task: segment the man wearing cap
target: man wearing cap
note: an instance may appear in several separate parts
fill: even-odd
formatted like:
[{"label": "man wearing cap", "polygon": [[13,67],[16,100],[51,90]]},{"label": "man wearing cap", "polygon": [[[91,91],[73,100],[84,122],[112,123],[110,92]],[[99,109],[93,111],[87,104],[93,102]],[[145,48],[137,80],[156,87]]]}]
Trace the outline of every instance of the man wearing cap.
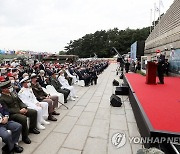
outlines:
[{"label": "man wearing cap", "polygon": [[34,72],[31,76],[31,85],[33,92],[36,97],[37,100],[41,102],[41,101],[46,102],[48,103],[49,111],[48,121],[49,120],[53,121],[57,121],[57,119],[52,115],[58,115],[60,114],[55,111],[55,107],[58,107],[58,96],[50,96],[46,93],[45,93],[40,85],[37,81],[37,76]]},{"label": "man wearing cap", "polygon": [[[37,134],[41,133],[37,130],[36,126],[37,122],[37,112],[36,110],[28,109],[27,110],[27,106],[23,103],[19,97],[11,94],[11,93],[13,90],[12,86],[11,88],[11,83],[10,81],[6,81],[1,83],[0,82],[1,94],[2,94],[0,98],[0,102],[4,102],[7,106],[10,113],[10,120],[13,120],[21,124],[22,126],[22,141],[23,139],[24,143],[29,144],[31,143],[31,141],[28,137],[28,132],[36,134]],[[30,126],[28,130],[27,121],[27,117],[31,118],[30,119]]]},{"label": "man wearing cap", "polygon": [[37,128],[40,129],[45,129],[45,127],[43,125],[51,124],[48,122],[44,120],[48,118],[48,103],[46,102],[40,102],[38,101],[33,93],[31,86],[31,84],[29,78],[30,77],[25,77],[25,78],[20,81],[20,82],[22,85],[22,87],[18,94],[19,97],[23,102],[25,104],[29,107],[27,108],[33,109],[37,111]]},{"label": "man wearing cap", "polygon": [[[23,148],[19,146],[18,146],[17,142],[18,143],[20,135],[22,128],[21,124],[18,123],[14,121],[8,120],[9,118],[9,112],[7,108],[7,107],[4,102],[0,102],[0,136],[5,144],[5,146],[1,149],[5,152],[9,154],[12,154],[14,152],[21,153],[23,150]],[[11,132],[10,134],[8,131],[9,129]]]}]

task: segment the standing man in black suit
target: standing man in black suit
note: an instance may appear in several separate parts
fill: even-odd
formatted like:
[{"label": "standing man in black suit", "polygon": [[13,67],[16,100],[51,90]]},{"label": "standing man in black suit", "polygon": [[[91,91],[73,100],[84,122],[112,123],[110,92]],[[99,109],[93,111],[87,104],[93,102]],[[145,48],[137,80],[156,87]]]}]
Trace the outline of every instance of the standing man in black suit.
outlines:
[{"label": "standing man in black suit", "polygon": [[158,60],[157,65],[157,71],[159,80],[158,84],[164,84],[164,69],[165,59],[165,55],[162,55],[160,52],[157,56]]}]

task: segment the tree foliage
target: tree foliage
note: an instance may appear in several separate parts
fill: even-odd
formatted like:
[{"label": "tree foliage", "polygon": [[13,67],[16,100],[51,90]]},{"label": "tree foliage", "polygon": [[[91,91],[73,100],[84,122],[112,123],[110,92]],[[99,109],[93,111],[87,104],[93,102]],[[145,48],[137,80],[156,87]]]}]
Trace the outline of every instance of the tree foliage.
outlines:
[{"label": "tree foliage", "polygon": [[135,41],[139,41],[146,40],[149,34],[149,27],[145,27],[147,28],[137,29],[136,30],[127,28],[126,30],[119,30],[118,28],[110,29],[106,31],[105,30],[97,31],[93,34],[87,34],[81,38],[80,38],[76,40],[71,40],[65,48],[66,54],[70,54],[77,55],[80,57],[86,58],[95,56],[94,55],[94,53],[97,54],[98,57],[112,57],[113,55],[111,52],[111,48],[114,47],[122,54],[129,52],[131,44],[135,42]]}]

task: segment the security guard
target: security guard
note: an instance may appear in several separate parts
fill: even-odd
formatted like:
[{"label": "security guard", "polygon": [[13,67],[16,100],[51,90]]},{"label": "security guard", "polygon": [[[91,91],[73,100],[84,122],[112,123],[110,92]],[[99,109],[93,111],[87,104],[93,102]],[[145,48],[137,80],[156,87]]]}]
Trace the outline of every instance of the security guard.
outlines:
[{"label": "security guard", "polygon": [[[13,154],[15,152],[20,153],[24,150],[23,149],[21,146],[17,145],[21,131],[22,127],[21,124],[18,123],[13,121],[9,121],[9,112],[6,105],[2,102],[0,102],[0,136],[5,144],[5,145],[2,149],[4,153]],[[8,131],[9,129],[11,132],[10,134]]]},{"label": "security guard", "polygon": [[[11,86],[11,82],[9,81],[5,81],[0,84],[1,92],[0,102],[4,102],[7,106],[9,110],[10,114],[10,120],[13,120],[21,124],[22,126],[22,141],[23,139],[24,143],[29,144],[31,143],[31,141],[28,137],[28,132],[36,134],[37,134],[41,133],[37,130],[36,126],[37,122],[37,111],[32,109],[27,109],[27,106],[22,102],[18,96],[14,96],[10,93],[14,90],[13,89]],[[30,126],[28,130],[27,121],[27,117],[31,118],[30,119]]]}]

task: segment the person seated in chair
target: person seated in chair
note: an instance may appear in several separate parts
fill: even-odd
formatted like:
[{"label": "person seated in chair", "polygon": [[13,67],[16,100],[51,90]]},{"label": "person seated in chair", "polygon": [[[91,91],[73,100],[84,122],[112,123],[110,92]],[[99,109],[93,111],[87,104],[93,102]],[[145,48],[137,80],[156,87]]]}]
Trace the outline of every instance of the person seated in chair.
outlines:
[{"label": "person seated in chair", "polygon": [[49,118],[48,117],[48,103],[46,102],[39,102],[36,98],[32,90],[30,81],[28,77],[23,78],[20,82],[22,85],[22,87],[18,94],[19,98],[29,107],[27,108],[33,109],[37,111],[37,128],[40,129],[44,129],[46,128],[42,125],[46,125],[51,123],[46,121],[45,119]]},{"label": "person seated in chair", "polygon": [[[24,143],[29,144],[31,143],[31,141],[28,137],[29,132],[31,133],[38,134],[40,133],[36,127],[37,121],[37,111],[32,109],[27,109],[27,107],[21,100],[18,96],[14,95],[13,95],[10,93],[14,90],[13,89],[11,86],[11,82],[10,81],[0,82],[1,93],[0,102],[4,102],[8,108],[10,115],[10,120],[13,120],[21,124],[22,126],[22,141],[23,139]],[[28,128],[27,121],[27,117],[31,118],[30,119],[30,125],[28,130]]]},{"label": "person seated in chair", "polygon": [[57,73],[53,72],[52,74],[51,81],[51,85],[55,87],[53,88],[55,88],[57,92],[64,94],[64,103],[67,103],[67,99],[70,93],[70,90],[65,88],[62,88],[62,84],[58,81],[57,77]]},{"label": "person seated in chair", "polygon": [[[23,148],[16,143],[18,143],[22,128],[22,125],[14,121],[9,120],[9,112],[7,107],[4,102],[0,102],[0,136],[5,144],[5,145],[2,149],[4,153],[11,154],[15,153],[13,152],[20,153],[23,151]],[[11,133],[7,131],[10,130],[11,132]]]},{"label": "person seated in chair", "polygon": [[65,72],[61,71],[59,73],[58,81],[61,83],[62,87],[62,88],[66,88],[66,89],[70,90],[70,100],[75,101],[75,98],[77,98],[74,87],[69,85],[68,81],[65,79],[64,73]]},{"label": "person seated in chair", "polygon": [[58,121],[57,120],[53,115],[58,115],[61,113],[57,113],[55,110],[56,107],[57,109],[58,105],[58,96],[54,95],[56,96],[51,96],[44,92],[42,88],[38,82],[37,81],[37,76],[34,72],[32,75],[31,73],[31,85],[33,92],[36,97],[37,100],[41,102],[46,102],[48,103],[49,113],[48,120],[54,121]]},{"label": "person seated in chair", "polygon": [[46,88],[47,84],[45,81],[45,76],[44,78],[45,72],[44,70],[40,70],[39,76],[37,78],[37,83],[38,81],[41,86],[42,87]]}]

